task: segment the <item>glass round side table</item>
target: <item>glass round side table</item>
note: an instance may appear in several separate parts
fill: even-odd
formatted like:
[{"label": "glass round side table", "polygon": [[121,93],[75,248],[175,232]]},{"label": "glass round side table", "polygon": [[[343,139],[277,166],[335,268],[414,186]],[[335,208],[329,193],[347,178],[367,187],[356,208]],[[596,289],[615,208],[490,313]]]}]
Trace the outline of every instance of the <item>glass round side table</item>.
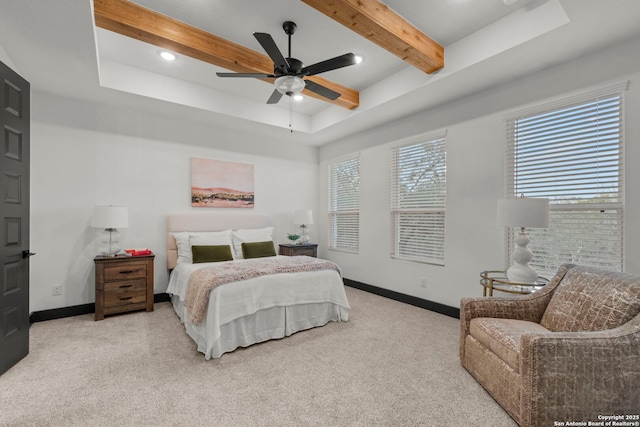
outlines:
[{"label": "glass round side table", "polygon": [[494,290],[514,294],[529,294],[537,291],[548,284],[549,280],[543,277],[538,276],[537,280],[531,283],[523,283],[511,282],[506,276],[506,271],[484,271],[480,274],[481,278],[480,283],[483,287],[483,296],[487,296],[487,290],[490,296],[493,296]]}]

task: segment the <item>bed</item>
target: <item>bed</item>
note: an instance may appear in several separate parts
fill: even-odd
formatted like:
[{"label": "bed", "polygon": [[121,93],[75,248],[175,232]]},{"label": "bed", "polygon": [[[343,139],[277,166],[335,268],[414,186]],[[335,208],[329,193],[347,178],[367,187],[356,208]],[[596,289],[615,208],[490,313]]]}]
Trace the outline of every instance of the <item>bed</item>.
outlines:
[{"label": "bed", "polygon": [[[350,309],[339,269],[310,265],[330,262],[308,257],[288,257],[275,254],[275,246],[272,256],[244,259],[242,251],[257,247],[264,248],[265,238],[273,243],[273,229],[268,215],[225,213],[185,213],[169,215],[167,219],[167,266],[171,273],[167,290],[176,313],[185,327],[186,332],[195,342],[198,350],[208,359],[221,357],[225,353],[260,342],[286,337],[296,332],[324,325],[332,321],[339,322],[347,321]],[[242,274],[243,279],[213,286],[209,291],[194,291],[194,281],[224,277],[226,273],[255,264],[277,265],[282,272],[265,275]],[[231,251],[234,258],[216,262],[203,262],[197,252],[204,248],[224,248],[227,234],[231,236]],[[206,300],[196,304],[193,297],[197,293],[205,295]],[[295,263],[295,268],[280,266]],[[197,251],[192,253],[194,245]]]}]

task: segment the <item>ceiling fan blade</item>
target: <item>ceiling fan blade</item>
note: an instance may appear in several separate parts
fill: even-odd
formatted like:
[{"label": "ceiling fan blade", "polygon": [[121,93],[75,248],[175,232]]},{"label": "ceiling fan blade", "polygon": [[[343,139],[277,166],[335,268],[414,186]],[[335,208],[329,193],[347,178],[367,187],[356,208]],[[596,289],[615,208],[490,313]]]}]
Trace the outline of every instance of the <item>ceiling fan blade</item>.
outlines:
[{"label": "ceiling fan blade", "polygon": [[271,35],[267,33],[259,33],[257,32],[253,34],[268,55],[274,63],[274,69],[279,68],[286,72],[289,67],[289,63],[282,54],[277,46],[274,41]]},{"label": "ceiling fan blade", "polygon": [[272,78],[277,76],[271,74],[251,73],[234,73],[220,72],[216,72],[217,77],[240,77],[261,78]]},{"label": "ceiling fan blade", "polygon": [[283,95],[277,90],[278,89],[274,90],[267,102],[267,104],[275,104],[279,102],[279,101]]},{"label": "ceiling fan blade", "polygon": [[337,69],[356,64],[355,54],[351,53],[349,53],[330,59],[302,68],[301,72],[300,74],[309,76],[321,73],[328,71]]},{"label": "ceiling fan blade", "polygon": [[322,96],[331,100],[335,100],[341,96],[341,94],[323,86],[310,80],[304,80],[306,85],[305,88]]}]

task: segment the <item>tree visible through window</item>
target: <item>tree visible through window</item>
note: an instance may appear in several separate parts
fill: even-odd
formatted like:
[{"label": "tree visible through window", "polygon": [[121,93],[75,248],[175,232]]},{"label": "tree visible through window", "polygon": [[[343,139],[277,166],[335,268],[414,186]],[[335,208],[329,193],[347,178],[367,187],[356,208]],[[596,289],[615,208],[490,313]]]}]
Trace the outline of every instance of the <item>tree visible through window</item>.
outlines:
[{"label": "tree visible through window", "polygon": [[444,265],[445,232],[446,170],[445,133],[418,137],[407,143],[392,148],[392,158],[391,221],[392,241],[391,256],[394,258],[425,262]]},{"label": "tree visible through window", "polygon": [[[543,197],[550,199],[549,229],[528,229],[531,240],[529,247],[535,255],[530,264],[538,271],[550,275],[563,263],[575,263],[622,271],[623,267],[624,190],[623,181],[623,91],[627,83],[519,114],[507,119],[507,159],[506,172],[507,196]],[[508,233],[507,255],[512,252],[514,229]]]}]

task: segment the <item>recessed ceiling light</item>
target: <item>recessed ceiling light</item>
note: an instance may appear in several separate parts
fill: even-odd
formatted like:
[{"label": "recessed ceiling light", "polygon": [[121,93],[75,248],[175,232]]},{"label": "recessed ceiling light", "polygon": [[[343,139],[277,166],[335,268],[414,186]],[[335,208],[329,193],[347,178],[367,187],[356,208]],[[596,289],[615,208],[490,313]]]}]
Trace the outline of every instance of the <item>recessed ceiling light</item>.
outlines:
[{"label": "recessed ceiling light", "polygon": [[355,58],[356,64],[360,64],[364,59],[363,55],[359,54],[355,54]]},{"label": "recessed ceiling light", "polygon": [[173,61],[177,59],[177,56],[174,54],[170,52],[166,51],[160,51],[159,54],[162,58],[168,61]]}]

